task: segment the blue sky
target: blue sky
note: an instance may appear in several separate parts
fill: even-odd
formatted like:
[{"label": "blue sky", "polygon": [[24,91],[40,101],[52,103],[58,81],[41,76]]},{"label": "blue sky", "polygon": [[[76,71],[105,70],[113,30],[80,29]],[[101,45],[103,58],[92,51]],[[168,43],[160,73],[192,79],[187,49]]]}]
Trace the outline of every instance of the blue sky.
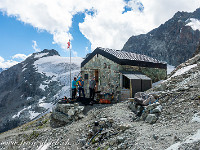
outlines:
[{"label": "blue sky", "polygon": [[7,68],[25,59],[29,54],[46,49],[56,49],[62,57],[69,57],[69,51],[67,48],[67,43],[70,38],[71,40],[72,56],[84,57],[88,52],[92,52],[97,47],[111,48],[120,50],[131,35],[137,35],[146,33],[155,28],[169,19],[178,11],[187,11],[192,12],[200,6],[200,0],[176,0],[176,2],[173,0],[123,0],[73,0],[60,1],[52,0],[47,1],[33,0],[20,0],[16,1],[10,0],[0,0],[0,68]]},{"label": "blue sky", "polygon": [[[0,13],[0,34],[1,32],[0,39],[1,42],[0,47],[0,56],[1,56],[5,59],[11,59],[11,57],[18,53],[28,55],[35,52],[35,50],[33,47],[34,44],[33,41],[37,41],[36,42],[38,46],[36,47],[41,50],[46,49],[56,49],[59,53],[60,55],[68,57],[69,55],[69,51],[63,51],[61,47],[57,44],[52,44],[53,40],[53,35],[44,30],[39,30],[30,25],[17,20],[16,17],[9,17],[1,12]],[[75,15],[74,14],[73,19],[72,26],[69,31],[72,35],[73,39],[71,42],[72,46],[73,44],[73,48],[77,51],[85,50],[87,46],[88,47],[88,51],[92,51],[90,49],[91,45],[90,43],[79,30],[78,23],[80,23],[84,21],[84,13],[80,13]],[[83,58],[86,54],[86,50],[85,53],[79,53],[78,56]],[[68,42],[67,40],[66,43]]]}]

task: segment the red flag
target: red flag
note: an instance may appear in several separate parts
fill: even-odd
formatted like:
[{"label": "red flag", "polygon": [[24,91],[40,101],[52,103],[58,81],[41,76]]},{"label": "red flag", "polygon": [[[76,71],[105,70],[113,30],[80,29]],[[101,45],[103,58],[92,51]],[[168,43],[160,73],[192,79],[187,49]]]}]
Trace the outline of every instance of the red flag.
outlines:
[{"label": "red flag", "polygon": [[70,48],[70,39],[68,43],[67,42],[68,46],[67,48]]}]

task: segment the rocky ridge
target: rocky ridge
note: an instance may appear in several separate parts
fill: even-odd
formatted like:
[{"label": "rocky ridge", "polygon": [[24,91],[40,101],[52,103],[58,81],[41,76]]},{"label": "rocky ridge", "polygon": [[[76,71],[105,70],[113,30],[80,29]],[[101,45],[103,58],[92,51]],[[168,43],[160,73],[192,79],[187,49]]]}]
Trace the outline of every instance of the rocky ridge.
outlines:
[{"label": "rocky ridge", "polygon": [[176,66],[184,62],[193,56],[193,54],[195,51],[199,42],[200,38],[200,29],[193,28],[192,25],[195,21],[199,21],[200,19],[200,8],[197,9],[197,10],[192,13],[182,12],[178,12],[169,20],[155,29],[146,34],[142,34],[137,36],[133,36],[129,38],[127,42],[125,44],[122,50],[125,51],[137,53],[146,55],[154,58],[160,60],[164,61],[171,65]]}]

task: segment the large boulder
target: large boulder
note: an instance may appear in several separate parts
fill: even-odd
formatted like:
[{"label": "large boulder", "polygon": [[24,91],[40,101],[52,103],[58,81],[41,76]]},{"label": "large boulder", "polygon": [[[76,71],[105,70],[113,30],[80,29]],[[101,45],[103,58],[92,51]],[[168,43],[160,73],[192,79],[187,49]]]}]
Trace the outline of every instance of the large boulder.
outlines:
[{"label": "large boulder", "polygon": [[137,121],[142,120],[146,122],[151,124],[155,123],[158,119],[158,118],[162,111],[162,107],[158,101],[159,97],[158,95],[154,93],[152,94],[148,94],[144,92],[140,92],[136,93],[134,98],[134,102],[130,102],[129,107],[130,110],[136,114],[133,116],[133,120]]},{"label": "large boulder", "polygon": [[148,114],[145,120],[145,122],[152,124],[156,122],[158,118],[157,117],[155,114]]},{"label": "large boulder", "polygon": [[51,116],[51,123],[50,123],[52,127],[58,127],[63,126],[69,124],[70,124],[74,121],[76,121],[83,118],[84,116],[82,112],[83,112],[84,108],[84,106],[79,106],[79,104],[77,103],[73,104],[57,104],[55,108],[53,110]]}]

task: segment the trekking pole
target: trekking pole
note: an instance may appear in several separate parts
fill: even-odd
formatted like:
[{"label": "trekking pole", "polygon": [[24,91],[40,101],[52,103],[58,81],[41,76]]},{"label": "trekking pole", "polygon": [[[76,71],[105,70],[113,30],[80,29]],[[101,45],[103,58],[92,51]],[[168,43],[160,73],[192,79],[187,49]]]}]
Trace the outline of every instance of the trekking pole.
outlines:
[{"label": "trekking pole", "polygon": [[89,139],[88,145],[89,145],[96,135],[101,132],[103,128],[102,128],[97,132],[95,134],[95,136],[94,134],[90,140]]},{"label": "trekking pole", "polygon": [[99,144],[102,142],[103,142],[104,139],[109,138],[112,136],[116,135],[120,132],[115,132],[117,133],[114,133],[110,135],[105,137],[101,140],[100,139]]}]

